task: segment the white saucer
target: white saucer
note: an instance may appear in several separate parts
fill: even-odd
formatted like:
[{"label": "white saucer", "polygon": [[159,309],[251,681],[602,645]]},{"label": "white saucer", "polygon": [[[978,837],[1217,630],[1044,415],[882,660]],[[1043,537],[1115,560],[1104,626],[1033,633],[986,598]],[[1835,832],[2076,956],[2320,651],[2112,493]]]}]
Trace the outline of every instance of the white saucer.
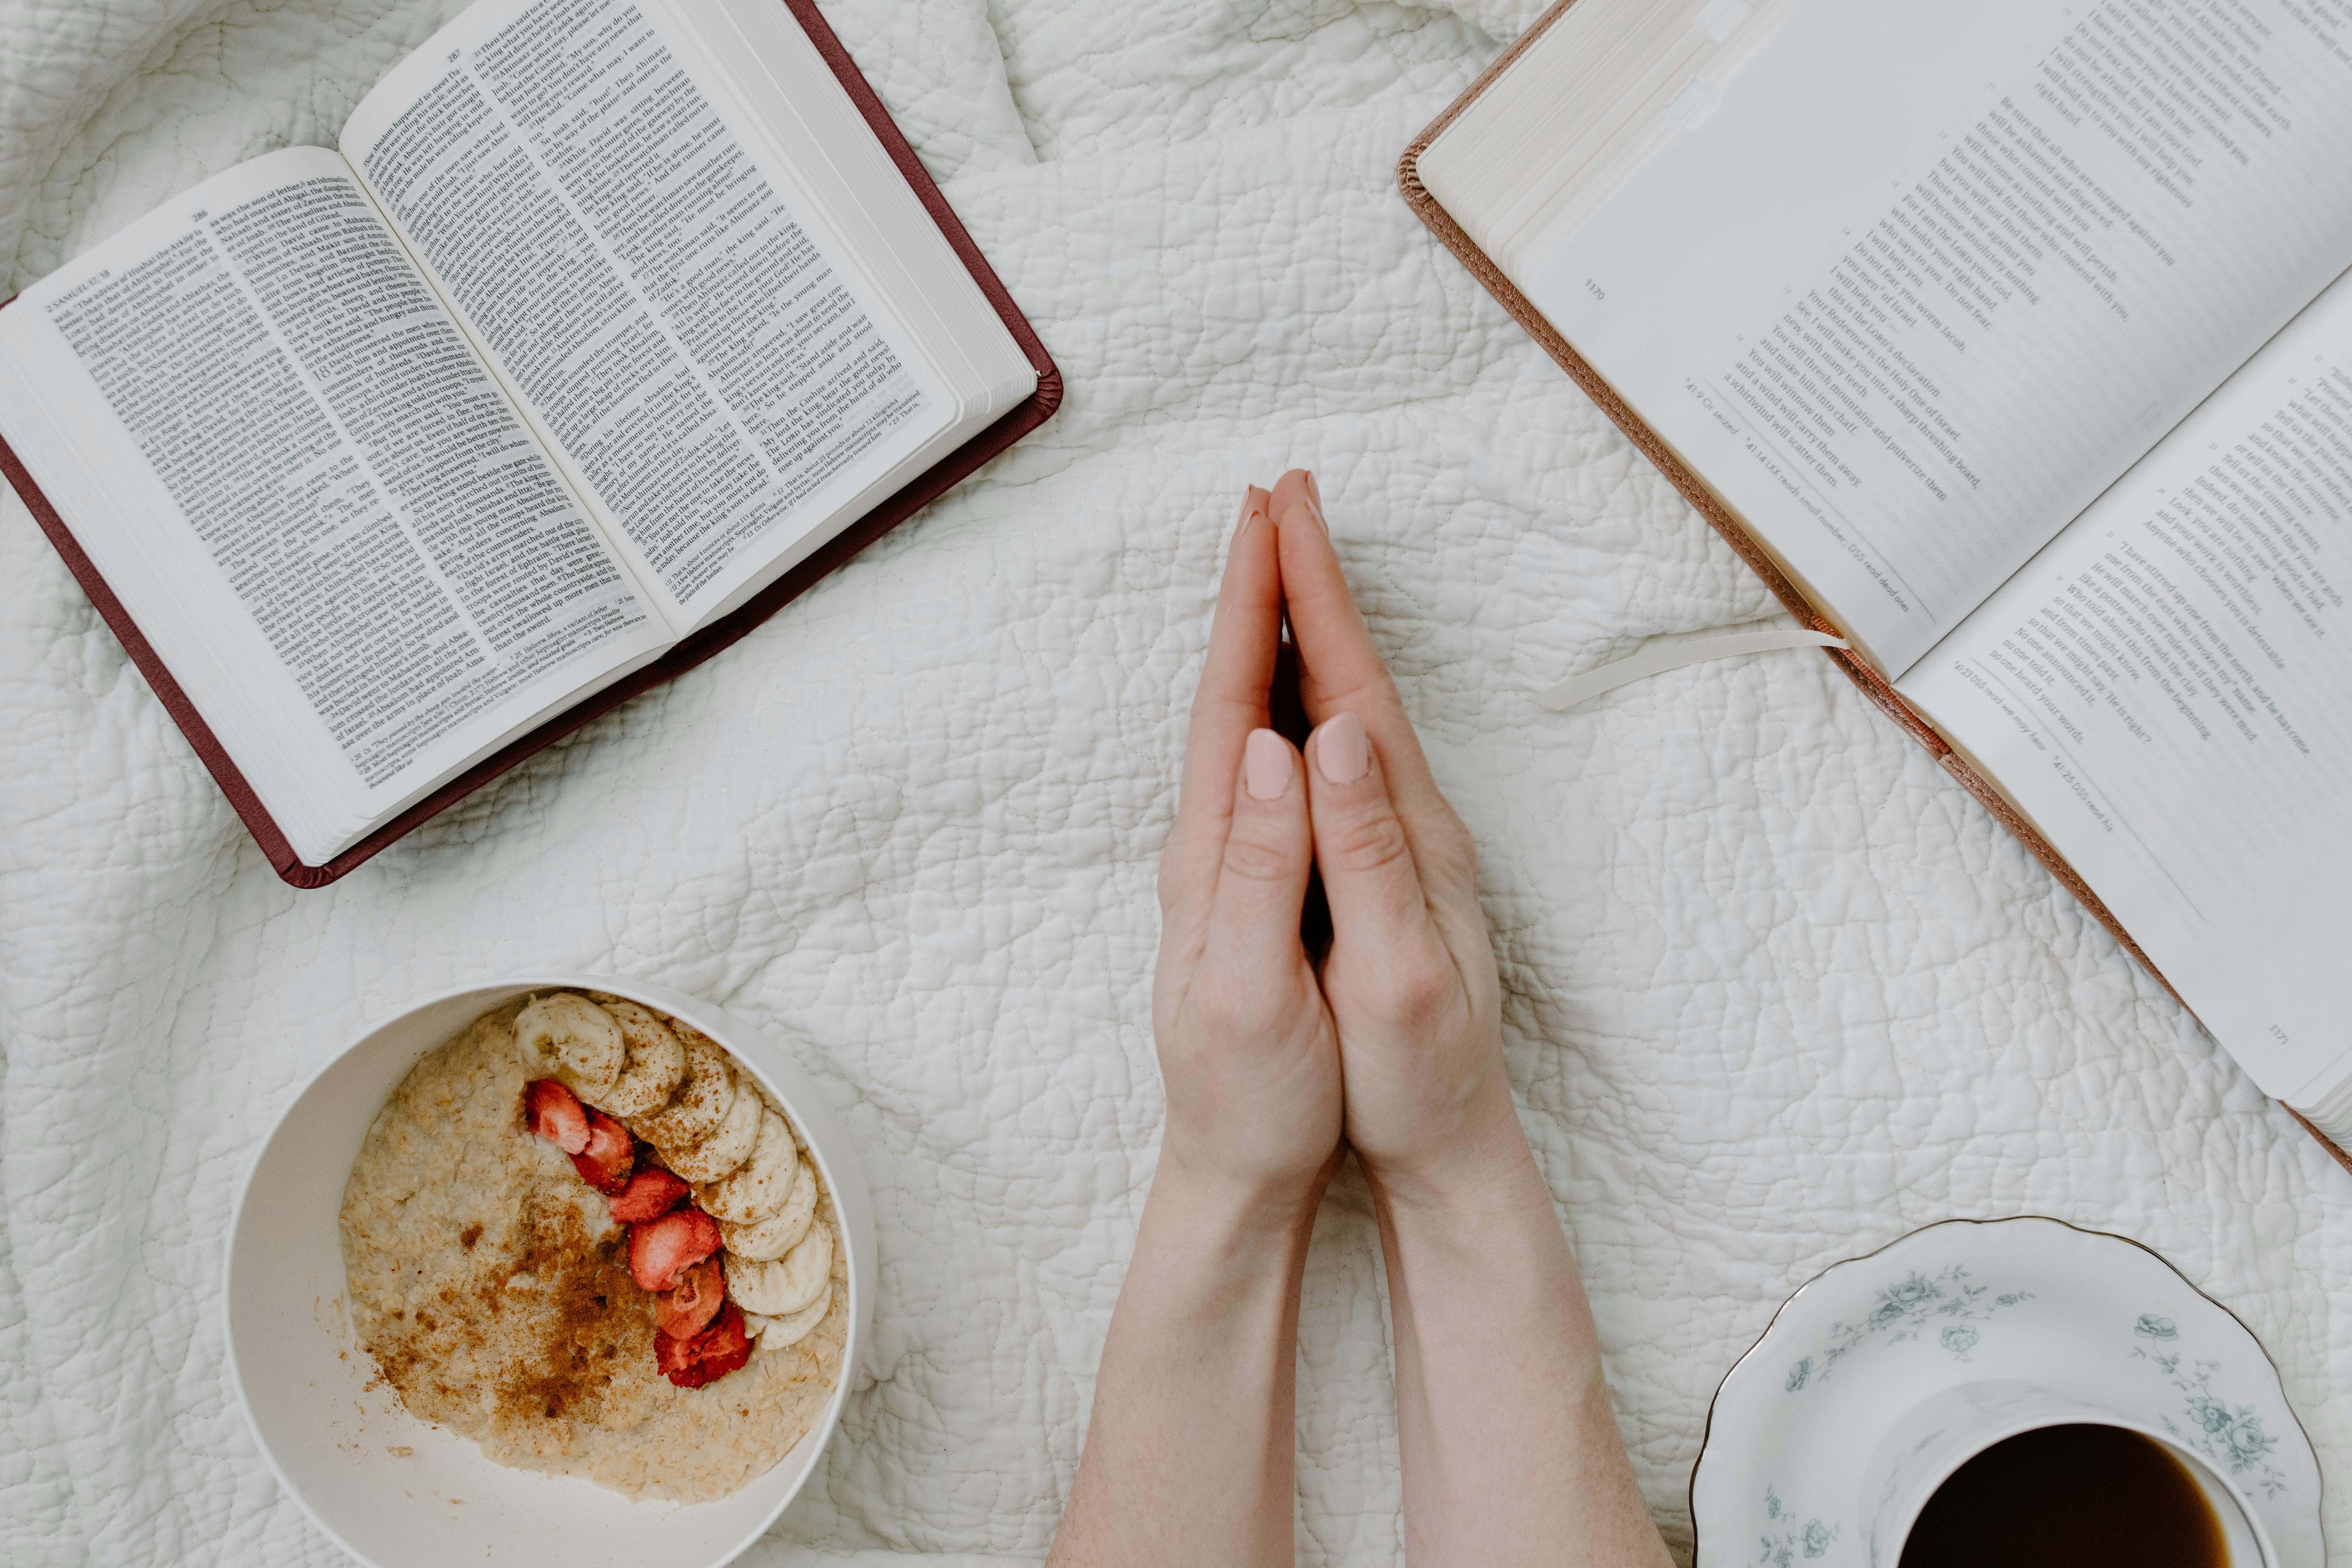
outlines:
[{"label": "white saucer", "polygon": [[1881,1439],[1907,1410],[1942,1390],[1979,1380],[2016,1379],[2106,1407],[2170,1436],[2204,1458],[2263,1522],[2282,1568],[2325,1568],[2319,1467],[2307,1436],[2286,1401],[2275,1367],[2248,1328],[2148,1248],[2122,1237],[2039,1217],[1989,1221],[1950,1220],[1913,1232],[1874,1254],[1839,1263],[1798,1289],[1718,1387],[1690,1487],[1699,1568],[1866,1568],[1869,1558],[1862,1476]]}]

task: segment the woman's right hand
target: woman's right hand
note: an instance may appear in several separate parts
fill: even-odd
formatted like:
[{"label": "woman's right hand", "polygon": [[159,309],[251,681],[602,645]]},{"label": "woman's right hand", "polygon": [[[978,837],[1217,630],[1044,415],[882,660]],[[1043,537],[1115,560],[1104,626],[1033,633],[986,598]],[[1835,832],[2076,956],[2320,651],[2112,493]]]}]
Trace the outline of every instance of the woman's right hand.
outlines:
[{"label": "woman's right hand", "polygon": [[1477,889],[1477,858],[1467,830],[1439,791],[1399,695],[1343,577],[1311,475],[1293,469],[1270,494],[1279,538],[1282,585],[1301,665],[1300,697],[1315,730],[1303,749],[1316,858],[1330,908],[1333,939],[1320,978],[1339,1035],[1344,1079],[1346,1132],[1374,1185],[1392,1199],[1448,1193],[1526,1161],[1527,1145],[1511,1102],[1500,1045],[1498,974]]}]

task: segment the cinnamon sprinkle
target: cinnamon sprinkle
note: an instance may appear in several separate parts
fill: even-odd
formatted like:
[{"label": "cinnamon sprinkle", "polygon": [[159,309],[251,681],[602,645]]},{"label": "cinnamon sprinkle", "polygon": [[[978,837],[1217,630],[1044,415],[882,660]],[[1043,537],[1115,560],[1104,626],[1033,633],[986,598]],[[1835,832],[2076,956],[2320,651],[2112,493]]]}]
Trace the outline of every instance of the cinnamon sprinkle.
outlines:
[{"label": "cinnamon sprinkle", "polygon": [[420,1308],[368,1347],[412,1411],[427,1419],[446,1419],[458,1407],[487,1408],[501,1422],[566,1421],[606,1425],[616,1372],[654,1359],[652,1298],[635,1285],[627,1269],[625,1232],[593,1234],[575,1205],[528,1188],[517,1199],[508,1247],[483,1249],[467,1279],[435,1291],[437,1310]]},{"label": "cinnamon sprinkle", "polygon": [[599,1421],[617,1368],[625,1357],[648,1362],[654,1354],[652,1298],[635,1285],[628,1271],[622,1232],[593,1237],[569,1205],[541,1204],[534,1194],[525,1198],[518,1217],[514,1264],[503,1279],[483,1279],[481,1291],[495,1317],[504,1314],[509,1279],[518,1273],[535,1280],[541,1301],[522,1354],[507,1357],[489,1388],[499,1414]]}]

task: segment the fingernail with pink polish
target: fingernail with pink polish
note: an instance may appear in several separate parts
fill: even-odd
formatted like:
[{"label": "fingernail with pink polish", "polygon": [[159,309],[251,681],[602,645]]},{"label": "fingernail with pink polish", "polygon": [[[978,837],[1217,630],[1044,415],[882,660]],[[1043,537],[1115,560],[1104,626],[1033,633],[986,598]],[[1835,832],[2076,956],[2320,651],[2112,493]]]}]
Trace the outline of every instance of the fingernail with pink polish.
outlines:
[{"label": "fingernail with pink polish", "polygon": [[1305,488],[1310,513],[1318,523],[1328,534],[1328,528],[1319,493],[1319,488],[1311,470],[1305,470]]},{"label": "fingernail with pink polish", "polygon": [[1272,801],[1281,798],[1288,789],[1293,772],[1290,747],[1271,730],[1260,729],[1251,731],[1244,746],[1244,784],[1253,800]]},{"label": "fingernail with pink polish", "polygon": [[1324,725],[1316,739],[1317,768],[1328,782],[1337,784],[1351,784],[1363,778],[1370,770],[1369,739],[1360,718],[1344,711]]}]

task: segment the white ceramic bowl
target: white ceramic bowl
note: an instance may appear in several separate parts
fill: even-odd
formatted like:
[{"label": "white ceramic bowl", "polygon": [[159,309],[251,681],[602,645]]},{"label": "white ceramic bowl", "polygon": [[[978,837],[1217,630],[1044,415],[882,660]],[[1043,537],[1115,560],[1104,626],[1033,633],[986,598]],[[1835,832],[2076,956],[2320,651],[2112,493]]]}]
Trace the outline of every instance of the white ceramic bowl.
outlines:
[{"label": "white ceramic bowl", "polygon": [[[876,1268],[872,1200],[843,1126],[812,1080],[774,1042],[719,1009],[665,986],[609,977],[555,975],[474,986],[429,1000],[372,1029],[327,1064],[283,1111],[247,1175],[231,1226],[225,1298],[232,1379],[271,1468],[324,1532],[375,1568],[437,1568],[462,1561],[536,1568],[715,1568],[735,1557],[773,1523],[811,1474],[838,1423],[851,1373],[860,1363],[870,1333]],[[545,1476],[493,1464],[470,1440],[413,1417],[374,1377],[375,1363],[355,1342],[347,1319],[338,1217],[349,1173],[370,1123],[416,1059],[481,1015],[528,991],[586,989],[628,997],[684,1020],[718,1041],[775,1095],[805,1141],[835,1205],[846,1265],[848,1327],[841,1380],[814,1427],[774,1467],[727,1499],[689,1506],[635,1502],[584,1479]]]}]

